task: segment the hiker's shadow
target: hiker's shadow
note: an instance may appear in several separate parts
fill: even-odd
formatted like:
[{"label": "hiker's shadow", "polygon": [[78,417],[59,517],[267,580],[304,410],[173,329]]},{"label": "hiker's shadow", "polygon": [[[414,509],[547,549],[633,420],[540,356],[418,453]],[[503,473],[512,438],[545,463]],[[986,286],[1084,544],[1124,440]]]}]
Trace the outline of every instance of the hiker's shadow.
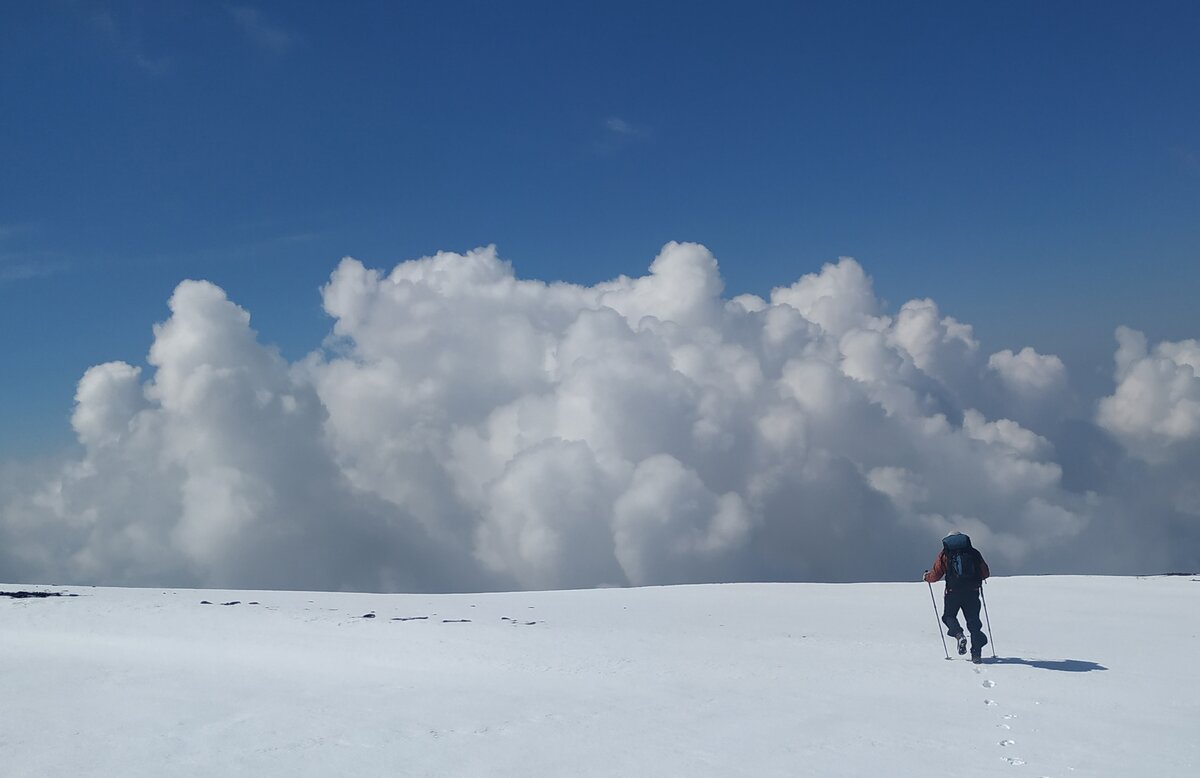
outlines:
[{"label": "hiker's shadow", "polygon": [[1037,660],[1014,657],[995,657],[986,661],[991,664],[1002,664],[1021,665],[1050,670],[1069,672],[1079,672],[1102,671],[1108,670],[1108,668],[1095,662],[1079,660]]}]

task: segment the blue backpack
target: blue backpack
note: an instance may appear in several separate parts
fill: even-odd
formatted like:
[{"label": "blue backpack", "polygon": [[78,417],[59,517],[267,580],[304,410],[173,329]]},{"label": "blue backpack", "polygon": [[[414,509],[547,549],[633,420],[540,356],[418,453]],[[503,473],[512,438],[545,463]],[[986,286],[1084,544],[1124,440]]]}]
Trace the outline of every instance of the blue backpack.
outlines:
[{"label": "blue backpack", "polygon": [[947,558],[946,579],[946,585],[948,589],[970,586],[976,589],[980,586],[982,579],[978,552],[972,548],[969,536],[961,533],[953,533],[943,538],[943,548]]}]

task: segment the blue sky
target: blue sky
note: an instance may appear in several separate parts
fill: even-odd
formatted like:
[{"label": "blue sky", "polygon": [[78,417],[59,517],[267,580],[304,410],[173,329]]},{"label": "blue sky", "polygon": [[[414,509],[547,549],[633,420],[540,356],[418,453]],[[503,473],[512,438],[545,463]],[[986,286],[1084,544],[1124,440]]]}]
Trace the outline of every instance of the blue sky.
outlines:
[{"label": "blue sky", "polygon": [[945,313],[972,324],[988,351],[1029,345],[1064,358],[1076,384],[1107,393],[1116,325],[1137,327],[1155,341],[1200,336],[1195,304],[1200,274],[1200,9],[1191,3],[856,3],[818,4],[329,3],[91,2],[4,3],[0,23],[0,344],[4,357],[0,457],[40,456],[72,442],[68,417],[76,382],[88,366],[109,360],[142,361],[172,289],[184,278],[210,279],[251,312],[255,328],[292,360],[317,347],[330,326],[317,291],[345,254],[378,268],[430,253],[495,243],[521,277],[591,283],[620,274],[641,275],[665,241],[703,242],[720,260],[727,294],[765,293],[846,254],[858,258],[892,307],[914,297],[932,297]]}]

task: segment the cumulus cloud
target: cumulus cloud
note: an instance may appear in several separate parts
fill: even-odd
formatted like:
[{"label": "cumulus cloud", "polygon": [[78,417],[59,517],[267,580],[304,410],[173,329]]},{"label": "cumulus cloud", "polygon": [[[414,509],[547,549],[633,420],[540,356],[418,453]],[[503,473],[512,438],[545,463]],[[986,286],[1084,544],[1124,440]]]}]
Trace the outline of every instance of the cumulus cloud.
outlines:
[{"label": "cumulus cloud", "polygon": [[1173,449],[1195,445],[1200,439],[1200,341],[1164,342],[1149,350],[1144,334],[1122,326],[1116,333],[1118,344],[1115,377],[1117,384],[1114,394],[1101,400],[1097,417],[1100,424],[1120,439],[1135,453],[1148,461],[1159,461],[1170,456]]},{"label": "cumulus cloud", "polygon": [[1068,384],[1065,366],[1057,356],[1039,354],[1030,347],[1026,347],[1016,354],[1008,349],[989,356],[988,368],[995,371],[1010,390],[1019,395],[1034,398],[1061,391]]},{"label": "cumulus cloud", "polygon": [[[345,258],[320,292],[332,325],[329,337],[307,357],[290,365],[250,327],[250,315],[209,282],[185,281],[171,295],[168,319],[156,326],[146,373],[119,361],[90,368],[79,381],[72,421],[82,453],[54,467],[10,465],[0,475],[0,578],[181,585],[430,590],[576,587],[737,580],[910,580],[950,528],[971,532],[999,572],[1129,571],[1141,564],[1176,565],[1195,556],[1186,546],[1158,553],[1154,537],[1193,538],[1200,497],[1181,473],[1196,434],[1196,342],[1148,346],[1123,330],[1115,392],[1073,438],[1010,413],[1066,392],[1067,373],[1059,359],[1027,349],[984,356],[969,326],[941,312],[932,300],[913,300],[889,314],[860,264],[847,257],[761,297],[726,296],[716,260],[702,245],[670,242],[640,278],[623,277],[591,286],[521,279],[493,247],[402,262],[387,273]],[[1121,476],[1130,460],[1156,485],[1154,511],[1133,534],[1123,516],[1146,500]],[[1078,452],[1110,438],[1117,454],[1087,470]],[[1132,534],[1142,539],[1136,557],[1113,552]]]}]

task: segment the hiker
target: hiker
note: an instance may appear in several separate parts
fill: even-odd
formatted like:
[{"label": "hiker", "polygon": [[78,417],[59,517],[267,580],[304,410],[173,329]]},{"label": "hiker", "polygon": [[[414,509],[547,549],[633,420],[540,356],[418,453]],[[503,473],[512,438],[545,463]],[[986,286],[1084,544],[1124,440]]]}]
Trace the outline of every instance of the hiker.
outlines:
[{"label": "hiker", "polygon": [[983,580],[989,577],[990,571],[980,552],[971,546],[970,537],[956,530],[943,539],[943,547],[930,570],[925,571],[922,580],[930,584],[945,577],[944,609],[942,620],[948,629],[948,635],[957,640],[958,654],[966,654],[967,642],[958,619],[958,611],[962,609],[971,638],[971,660],[979,664],[983,647],[989,641],[983,632],[980,617],[980,589]]}]

